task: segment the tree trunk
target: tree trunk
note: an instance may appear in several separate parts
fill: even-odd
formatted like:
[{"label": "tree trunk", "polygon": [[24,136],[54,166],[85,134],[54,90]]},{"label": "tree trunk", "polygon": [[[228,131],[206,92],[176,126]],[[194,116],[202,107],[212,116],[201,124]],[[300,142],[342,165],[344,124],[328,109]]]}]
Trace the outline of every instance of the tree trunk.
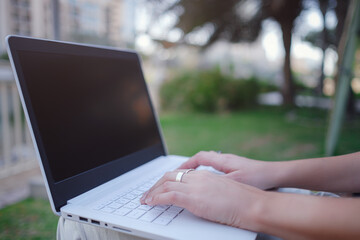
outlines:
[{"label": "tree trunk", "polygon": [[280,24],[282,31],[283,37],[283,41],[285,52],[285,58],[284,62],[283,71],[284,82],[282,90],[283,100],[283,105],[288,106],[294,106],[295,94],[295,87],[291,70],[291,53],[292,32],[295,20],[300,13],[302,9],[302,0],[278,0],[276,1],[269,1],[269,9],[268,7],[269,15],[271,16]]},{"label": "tree trunk", "polygon": [[292,33],[293,23],[289,21],[290,22],[282,22],[280,23],[282,31],[283,37],[283,41],[285,52],[285,58],[284,62],[283,71],[284,82],[282,90],[283,100],[283,105],[288,106],[292,106],[294,105],[295,93],[295,87],[294,85],[293,78],[291,70],[291,55],[290,53],[291,49]]}]

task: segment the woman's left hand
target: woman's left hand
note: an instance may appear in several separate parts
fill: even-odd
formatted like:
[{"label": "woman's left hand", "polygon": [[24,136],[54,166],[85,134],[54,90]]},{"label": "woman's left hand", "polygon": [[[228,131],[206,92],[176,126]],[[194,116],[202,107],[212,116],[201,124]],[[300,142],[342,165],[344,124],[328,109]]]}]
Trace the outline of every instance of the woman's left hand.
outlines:
[{"label": "woman's left hand", "polygon": [[237,182],[224,176],[211,173],[207,171],[192,171],[184,174],[181,182],[176,182],[176,177],[179,171],[185,170],[174,170],[176,171],[166,173],[150,190],[143,195],[140,203],[150,205],[171,204],[185,208],[189,211],[198,216],[212,221],[237,227],[253,230],[255,226],[251,226],[253,222],[252,216],[253,210],[256,210],[256,204],[260,198],[264,196],[265,192],[254,187]]}]

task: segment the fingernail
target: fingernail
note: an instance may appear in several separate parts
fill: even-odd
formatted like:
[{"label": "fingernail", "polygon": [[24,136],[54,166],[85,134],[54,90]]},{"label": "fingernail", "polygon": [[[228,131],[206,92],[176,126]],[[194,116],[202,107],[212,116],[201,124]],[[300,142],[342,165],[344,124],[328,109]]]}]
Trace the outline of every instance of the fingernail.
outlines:
[{"label": "fingernail", "polygon": [[146,197],[148,193],[148,191],[146,191],[142,196],[140,200],[143,201]]},{"label": "fingernail", "polygon": [[145,202],[146,204],[150,204],[152,201],[152,197],[148,197],[150,198],[145,199]]}]

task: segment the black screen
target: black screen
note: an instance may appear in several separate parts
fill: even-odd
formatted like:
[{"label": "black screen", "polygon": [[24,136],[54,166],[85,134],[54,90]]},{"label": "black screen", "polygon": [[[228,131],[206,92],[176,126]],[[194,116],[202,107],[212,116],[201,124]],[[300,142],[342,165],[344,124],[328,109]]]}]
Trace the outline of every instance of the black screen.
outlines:
[{"label": "black screen", "polygon": [[154,145],[161,144],[161,140],[148,95],[138,58],[136,54],[123,54],[118,57],[106,57],[36,52],[19,50],[18,55],[39,133],[54,181],[58,182],[68,178],[95,168]]}]

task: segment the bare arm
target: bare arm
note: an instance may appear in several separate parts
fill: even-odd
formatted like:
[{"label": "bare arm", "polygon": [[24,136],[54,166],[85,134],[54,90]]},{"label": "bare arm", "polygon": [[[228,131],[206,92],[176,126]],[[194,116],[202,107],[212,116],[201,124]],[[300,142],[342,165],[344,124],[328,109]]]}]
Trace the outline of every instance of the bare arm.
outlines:
[{"label": "bare arm", "polygon": [[280,162],[266,162],[249,159],[230,154],[218,154],[214,152],[200,152],[184,164],[179,168],[195,168],[201,165],[211,166],[226,173],[226,176],[234,180],[264,189],[279,187],[293,187],[317,190],[339,192],[360,192],[360,152],[341,156],[311,159]]},{"label": "bare arm", "polygon": [[258,232],[262,232],[288,239],[360,239],[360,199],[320,197],[271,192],[267,192],[251,186],[243,184],[223,176],[212,174],[205,171],[194,171],[184,175],[182,182],[175,182],[177,172],[169,172],[157,183],[150,190],[140,201],[144,204],[154,205],[161,204],[172,204],[183,207],[200,217],[225,224]]},{"label": "bare arm", "polygon": [[257,210],[253,212],[254,220],[254,228],[253,230],[270,234],[286,239],[360,239],[360,199],[344,198],[319,197],[313,196],[267,192],[267,196],[259,201]]},{"label": "bare arm", "polygon": [[293,187],[317,190],[337,192],[360,192],[360,152],[341,156],[311,159],[283,162],[276,162],[269,168],[272,168],[274,173],[274,183],[276,187]]}]

